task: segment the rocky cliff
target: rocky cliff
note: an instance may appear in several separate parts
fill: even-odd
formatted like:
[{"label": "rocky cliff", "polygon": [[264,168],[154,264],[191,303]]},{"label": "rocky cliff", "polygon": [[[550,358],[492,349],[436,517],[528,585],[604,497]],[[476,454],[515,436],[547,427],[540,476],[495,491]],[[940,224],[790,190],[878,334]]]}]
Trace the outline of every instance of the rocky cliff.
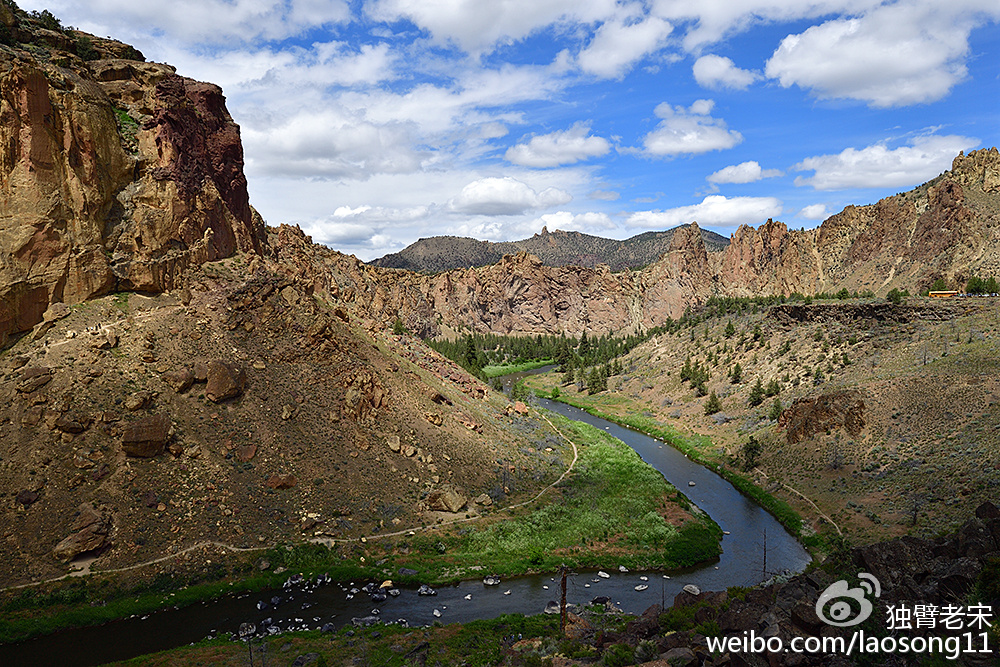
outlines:
[{"label": "rocky cliff", "polygon": [[261,225],[248,203],[239,130],[227,112],[220,88],[178,76],[170,65],[143,62],[141,54],[123,44],[78,33],[48,30],[26,15],[6,9],[3,18],[8,41],[0,50],[0,344],[12,333],[25,330],[39,322],[51,302],[77,303],[114,290],[161,291],[177,286],[185,268],[242,251],[259,251]]},{"label": "rocky cliff", "polygon": [[757,229],[742,225],[734,234],[719,263],[719,280],[725,293],[747,296],[764,293],[809,293],[837,291],[845,287],[852,291],[869,289],[882,294],[895,287],[913,292],[925,289],[938,277],[954,285],[963,284],[970,275],[996,275],[1000,267],[1000,154],[995,147],[957,156],[950,171],[911,191],[890,197],[868,206],[849,206],[814,230],[791,231],[782,223],[769,221]]}]

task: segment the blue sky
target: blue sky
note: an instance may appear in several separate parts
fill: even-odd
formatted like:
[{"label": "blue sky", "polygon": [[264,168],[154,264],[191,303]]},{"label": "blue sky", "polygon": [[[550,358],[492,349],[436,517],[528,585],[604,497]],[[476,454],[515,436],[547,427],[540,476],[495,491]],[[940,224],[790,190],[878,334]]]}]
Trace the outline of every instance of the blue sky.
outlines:
[{"label": "blue sky", "polygon": [[653,0],[642,2],[602,0],[178,0],[146,4],[132,0],[19,0],[22,9],[50,9],[65,24],[132,43],[151,60],[173,63],[180,74],[222,85],[232,114],[242,129],[251,201],[270,224],[298,224],[317,241],[367,260],[399,249],[421,237],[450,234],[494,240],[522,239],[546,226],[618,238],[693,221],[727,236],[741,224],[757,226],[771,216],[793,227],[812,227],[849,204],[866,204],[918,185],[949,168],[958,151],[1000,145],[1000,5],[994,0]]}]

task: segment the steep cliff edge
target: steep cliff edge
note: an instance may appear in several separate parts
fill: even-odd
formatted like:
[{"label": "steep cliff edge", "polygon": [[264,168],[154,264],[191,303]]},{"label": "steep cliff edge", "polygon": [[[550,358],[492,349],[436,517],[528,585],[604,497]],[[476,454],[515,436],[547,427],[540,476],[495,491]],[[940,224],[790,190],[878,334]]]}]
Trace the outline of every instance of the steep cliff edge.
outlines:
[{"label": "steep cliff edge", "polygon": [[141,54],[123,44],[78,33],[47,30],[28,16],[6,10],[7,43],[0,47],[0,341],[39,322],[51,302],[77,303],[117,289],[156,292],[174,288],[186,267],[232,255],[235,251],[259,252],[262,225],[249,206],[239,129],[228,114],[220,87],[179,77],[169,65],[143,62]]},{"label": "steep cliff edge", "polygon": [[850,206],[823,222],[818,229],[794,231],[779,222],[769,221],[757,229],[741,225],[723,254],[719,269],[720,282],[724,293],[742,296],[798,292],[806,294],[847,288],[852,291],[870,289],[882,294],[895,287],[916,291],[926,289],[937,277],[961,284],[972,274],[995,275],[1000,266],[1000,154],[995,147],[956,156],[951,170],[915,189],[866,206]]}]

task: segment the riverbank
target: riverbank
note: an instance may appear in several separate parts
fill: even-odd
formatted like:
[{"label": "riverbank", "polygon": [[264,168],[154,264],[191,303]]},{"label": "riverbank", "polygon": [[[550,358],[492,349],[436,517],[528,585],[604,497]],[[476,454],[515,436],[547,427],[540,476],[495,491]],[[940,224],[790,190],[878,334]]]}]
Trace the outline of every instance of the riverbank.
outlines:
[{"label": "riverbank", "polygon": [[[399,585],[442,584],[493,573],[507,577],[536,572],[554,572],[561,564],[579,568],[678,569],[717,558],[722,530],[707,516],[691,509],[685,498],[631,449],[593,427],[551,414],[554,425],[580,448],[578,468],[554,489],[551,498],[507,512],[499,509],[477,520],[450,526],[428,526],[426,530],[394,538],[377,537],[329,546],[321,544],[286,545],[233,556],[207,551],[197,566],[185,571],[172,564],[173,571],[155,574],[135,585],[123,585],[107,573],[4,593],[0,600],[0,643],[19,641],[65,628],[99,624],[134,614],[145,614],[167,606],[183,606],[229,593],[277,587],[293,572],[311,576],[327,573],[338,581],[391,579]],[[566,454],[553,447],[532,454],[549,458],[552,466],[567,466]]]},{"label": "riverbank", "polygon": [[[728,481],[743,494],[772,514],[784,527],[815,555],[828,549],[826,537],[811,531],[798,513],[785,501],[776,497],[756,484],[748,477],[731,468],[731,463],[724,455],[720,455],[708,437],[694,434],[685,434],[674,428],[652,418],[635,414],[627,399],[620,396],[611,396],[576,394],[562,391],[553,374],[535,375],[525,379],[525,385],[538,396],[573,406],[592,415],[648,435],[669,444],[692,460],[710,469]],[[617,412],[611,412],[608,407],[617,408]]]},{"label": "riverbank", "polygon": [[524,362],[518,364],[496,365],[486,366],[482,368],[482,373],[487,379],[491,379],[516,373],[523,372],[540,368],[554,364],[554,359],[543,359]]}]

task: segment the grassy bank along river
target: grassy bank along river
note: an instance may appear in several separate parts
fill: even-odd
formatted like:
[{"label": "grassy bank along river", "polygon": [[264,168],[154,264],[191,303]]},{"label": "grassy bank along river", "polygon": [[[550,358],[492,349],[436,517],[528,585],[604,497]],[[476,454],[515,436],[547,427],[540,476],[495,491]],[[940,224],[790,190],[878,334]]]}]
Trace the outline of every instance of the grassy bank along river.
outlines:
[{"label": "grassy bank along river", "polygon": [[556,373],[527,376],[523,381],[526,388],[538,396],[561,402],[580,409],[592,415],[649,435],[671,445],[685,454],[692,460],[706,466],[727,480],[743,494],[772,514],[781,524],[805,546],[814,552],[827,550],[825,538],[809,530],[802,518],[787,502],[774,496],[756,484],[751,479],[731,468],[725,457],[720,455],[709,437],[695,434],[685,434],[667,424],[641,414],[641,406],[622,396],[602,393],[592,395],[570,391],[563,391]]},{"label": "grassy bank along river", "polygon": [[[532,503],[511,510],[497,509],[477,519],[451,524],[444,523],[396,537],[374,537],[329,545],[313,543],[280,546],[238,554],[207,550],[200,566],[189,570],[149,568],[140,580],[104,573],[3,592],[0,596],[0,643],[16,641],[68,627],[92,625],[169,606],[181,606],[232,592],[279,586],[292,572],[312,576],[327,573],[337,580],[391,580],[402,585],[422,583],[439,584],[496,573],[504,577],[555,571],[559,566],[673,570],[712,560],[720,554],[721,529],[627,446],[596,428],[550,413],[549,420],[576,446],[578,457],[572,472]],[[553,465],[567,466],[566,452],[552,451]],[[400,577],[401,567],[417,573]]]}]

